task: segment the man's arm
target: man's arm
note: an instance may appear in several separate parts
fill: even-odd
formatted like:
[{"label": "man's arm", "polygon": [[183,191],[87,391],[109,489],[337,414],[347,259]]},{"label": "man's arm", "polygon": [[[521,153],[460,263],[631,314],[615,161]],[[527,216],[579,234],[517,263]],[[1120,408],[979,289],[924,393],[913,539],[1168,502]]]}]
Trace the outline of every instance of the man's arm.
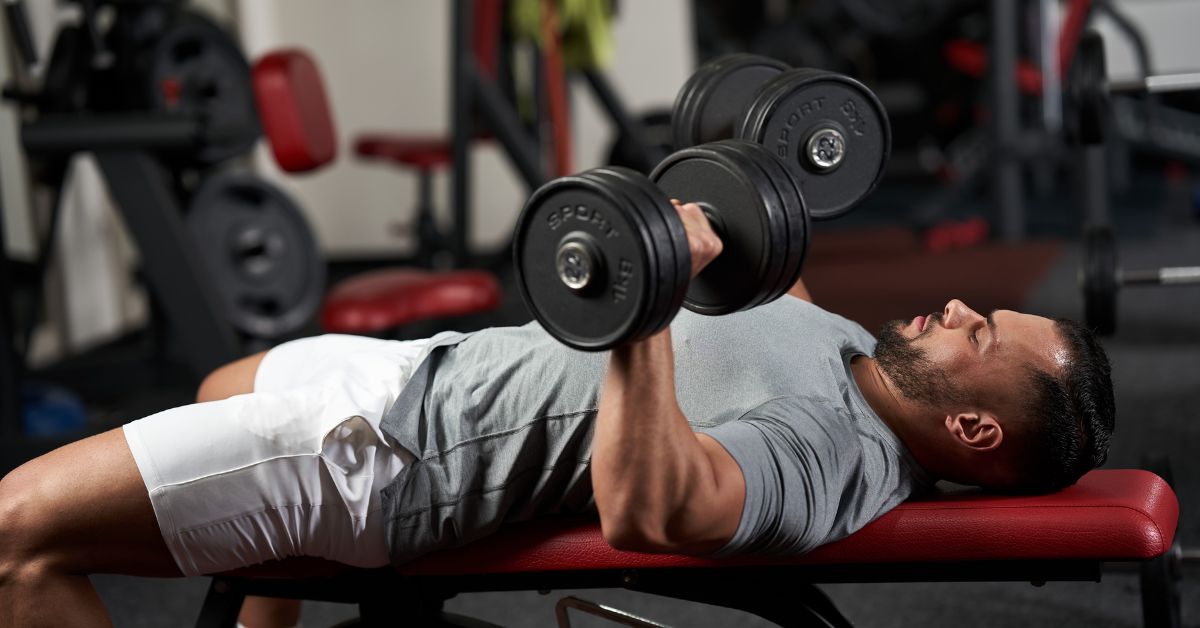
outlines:
[{"label": "man's arm", "polygon": [[[678,405],[675,389],[674,358],[669,328],[651,337],[613,350],[602,392],[593,445],[592,474],[593,490],[605,538],[614,548],[639,551],[707,553],[720,549],[738,529],[745,493],[745,480],[735,459],[711,437],[694,433]],[[675,203],[687,232],[692,262],[692,278],[722,251],[722,244],[697,205]]]},{"label": "man's arm", "polygon": [[614,349],[602,394],[596,427],[592,466],[593,489],[605,539],[616,549],[653,552],[711,553],[721,548],[738,529],[746,486],[739,465],[713,438],[693,432],[678,405],[674,385],[674,362],[669,329],[643,341]]}]

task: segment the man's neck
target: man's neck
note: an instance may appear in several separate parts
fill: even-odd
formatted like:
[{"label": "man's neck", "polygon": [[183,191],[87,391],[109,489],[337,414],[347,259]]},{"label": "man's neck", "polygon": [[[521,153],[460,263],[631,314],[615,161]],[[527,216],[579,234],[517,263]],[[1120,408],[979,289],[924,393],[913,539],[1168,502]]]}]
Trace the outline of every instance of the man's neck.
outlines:
[{"label": "man's neck", "polygon": [[934,472],[925,456],[925,448],[921,445],[925,440],[918,424],[919,417],[913,410],[912,405],[903,399],[900,394],[879,368],[875,359],[864,356],[858,356],[851,361],[851,370],[858,388],[869,405],[885,424],[901,441],[922,467],[927,471]]}]

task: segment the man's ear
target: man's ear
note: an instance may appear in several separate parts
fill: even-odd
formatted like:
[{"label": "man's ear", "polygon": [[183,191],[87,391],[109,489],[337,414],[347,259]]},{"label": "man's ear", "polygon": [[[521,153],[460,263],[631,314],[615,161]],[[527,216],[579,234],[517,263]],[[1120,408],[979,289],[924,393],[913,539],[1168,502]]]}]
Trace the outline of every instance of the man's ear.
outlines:
[{"label": "man's ear", "polygon": [[956,441],[974,450],[982,452],[997,449],[1003,440],[1003,431],[997,418],[990,413],[970,412],[946,415],[945,426],[947,430]]}]

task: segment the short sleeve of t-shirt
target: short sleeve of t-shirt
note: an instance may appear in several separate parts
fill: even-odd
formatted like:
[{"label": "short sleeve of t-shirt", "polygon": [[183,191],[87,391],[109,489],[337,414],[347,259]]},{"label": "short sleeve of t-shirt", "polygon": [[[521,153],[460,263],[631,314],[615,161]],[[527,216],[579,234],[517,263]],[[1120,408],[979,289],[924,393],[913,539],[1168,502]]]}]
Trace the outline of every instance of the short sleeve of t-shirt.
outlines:
[{"label": "short sleeve of t-shirt", "polygon": [[839,504],[854,504],[856,499],[845,499],[850,491],[859,489],[863,452],[862,443],[849,418],[830,403],[796,397],[780,397],[765,402],[736,420],[702,431],[717,440],[739,464],[745,478],[746,492],[741,520],[733,537],[715,556],[745,553],[794,554],[810,551],[828,540],[839,519],[851,513],[840,513]]}]

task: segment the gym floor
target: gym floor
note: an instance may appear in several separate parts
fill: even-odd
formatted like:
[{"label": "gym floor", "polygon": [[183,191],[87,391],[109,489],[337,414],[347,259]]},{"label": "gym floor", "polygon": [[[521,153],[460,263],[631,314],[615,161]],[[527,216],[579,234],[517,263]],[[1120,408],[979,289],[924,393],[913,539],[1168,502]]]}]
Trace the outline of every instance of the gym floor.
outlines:
[{"label": "gym floor", "polygon": [[[1180,532],[1185,549],[1200,545],[1200,459],[1194,451],[1200,440],[1200,289],[1194,288],[1128,289],[1120,295],[1120,331],[1105,343],[1113,364],[1119,415],[1108,467],[1139,467],[1145,455],[1164,454],[1170,457],[1182,511]],[[883,584],[822,586],[855,625],[876,627],[972,625],[976,626],[1141,627],[1138,573],[1126,567],[1112,566],[1098,583],[1050,583],[1038,588],[1026,583]],[[513,626],[553,626],[555,602],[565,594],[615,606],[673,626],[764,626],[773,625],[745,613],[618,590],[469,594],[448,601],[446,609]],[[102,575],[94,579],[118,626],[180,626],[194,621],[206,590],[207,578],[164,581]],[[1126,267],[1196,264],[1200,245],[1200,226],[1175,216],[1125,212],[1117,215],[1122,265]],[[1054,254],[1045,257],[1018,307],[1041,315],[1078,317],[1083,309],[1077,279],[1080,252],[1078,242],[1051,243]],[[1186,626],[1200,626],[1200,569],[1190,565],[1184,570],[1183,617]],[[328,625],[355,614],[352,606],[306,602],[304,626]],[[839,257],[817,248],[807,268],[815,287]],[[813,293],[818,303],[848,303],[871,288],[866,280],[855,285],[855,294]],[[510,299],[495,324],[518,323],[527,317],[516,299]],[[883,270],[895,260],[863,258],[854,266],[867,277],[881,276],[870,272],[872,262]],[[917,254],[913,263],[953,266],[953,254],[939,259]],[[604,626],[606,622],[578,616],[577,626]],[[854,241],[851,233],[830,233],[828,239]],[[1042,254],[1036,243],[1027,258]]]}]

